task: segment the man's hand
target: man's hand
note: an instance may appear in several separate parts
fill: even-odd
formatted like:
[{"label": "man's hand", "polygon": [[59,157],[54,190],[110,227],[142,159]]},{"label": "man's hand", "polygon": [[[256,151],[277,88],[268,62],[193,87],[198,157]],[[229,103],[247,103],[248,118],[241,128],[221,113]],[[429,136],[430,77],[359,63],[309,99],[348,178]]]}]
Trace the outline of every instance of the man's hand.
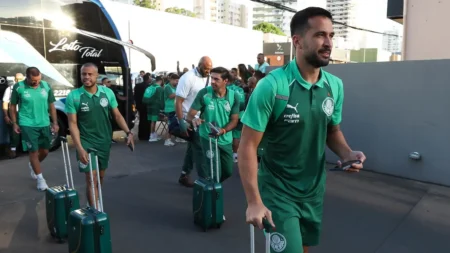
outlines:
[{"label": "man's hand", "polygon": [[58,123],[53,123],[51,127],[51,131],[56,134],[57,133],[59,132],[59,127]]},{"label": "man's hand", "polygon": [[189,136],[188,132],[187,129],[188,131],[188,126],[186,121],[183,119],[179,119],[178,122],[179,120],[180,131],[181,133],[187,135],[185,136]]},{"label": "man's hand", "polygon": [[343,162],[345,162],[355,160],[359,160],[362,162],[359,164],[352,164],[352,167],[347,170],[349,172],[358,172],[363,168],[363,164],[366,159],[366,158],[363,152],[359,151],[350,151],[342,160],[344,161],[338,161],[337,163],[338,167],[341,167]]},{"label": "man's hand", "polygon": [[130,145],[131,145],[131,146],[134,151],[134,138],[133,133],[129,133],[127,137],[127,143],[126,141],[127,146]]},{"label": "man's hand", "polygon": [[194,128],[195,129],[199,126],[204,122],[204,120],[199,118],[195,118],[192,120],[192,124]]},{"label": "man's hand", "polygon": [[78,151],[79,159],[80,162],[87,165],[89,162],[89,156],[87,152],[82,148],[78,150],[76,151]]},{"label": "man's hand", "polygon": [[14,123],[13,125],[13,129],[15,133],[20,134],[21,132],[20,128],[18,124]]},{"label": "man's hand", "polygon": [[275,224],[273,223],[271,211],[265,207],[263,203],[258,203],[260,204],[249,204],[246,211],[246,221],[247,223],[252,224],[260,229],[264,229],[263,220],[263,219],[267,219],[267,222],[273,227],[271,228],[275,228]]},{"label": "man's hand", "polygon": [[9,125],[13,122],[12,121],[9,116],[5,115],[4,118],[5,123],[8,125]]}]

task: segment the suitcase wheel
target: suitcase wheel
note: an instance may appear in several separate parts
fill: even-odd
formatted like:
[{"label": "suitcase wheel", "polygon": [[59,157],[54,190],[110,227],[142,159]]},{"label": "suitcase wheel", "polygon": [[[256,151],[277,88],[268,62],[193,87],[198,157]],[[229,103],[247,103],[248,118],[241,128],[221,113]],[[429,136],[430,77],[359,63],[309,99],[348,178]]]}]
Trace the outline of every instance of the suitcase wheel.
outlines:
[{"label": "suitcase wheel", "polygon": [[207,232],[207,228],[204,228],[203,231],[206,232]]},{"label": "suitcase wheel", "polygon": [[222,228],[221,227],[221,224],[217,224],[216,227],[218,229]]}]

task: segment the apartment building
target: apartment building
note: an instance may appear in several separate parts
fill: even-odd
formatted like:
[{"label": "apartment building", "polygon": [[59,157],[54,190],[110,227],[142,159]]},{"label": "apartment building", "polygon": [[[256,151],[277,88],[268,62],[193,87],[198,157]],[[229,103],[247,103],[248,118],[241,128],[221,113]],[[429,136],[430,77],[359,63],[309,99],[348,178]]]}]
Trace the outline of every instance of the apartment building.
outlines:
[{"label": "apartment building", "polygon": [[[253,9],[253,26],[265,22],[271,23],[281,29],[286,35],[290,35],[290,22],[294,14],[294,13],[287,11],[278,9],[274,7],[267,5],[257,3]],[[298,10],[299,2],[303,0],[273,0],[270,2],[278,3],[291,8]]]},{"label": "apartment building", "polygon": [[379,32],[383,32],[386,30],[387,20],[385,16],[387,9],[387,0],[366,0],[362,1],[356,0],[327,0],[326,7],[332,14],[334,20],[348,25],[348,26],[337,24],[334,25],[334,29],[337,37],[343,38],[345,42],[345,47],[349,49],[368,48],[373,48],[382,49],[383,36],[380,34],[355,29],[347,26],[356,27]]},{"label": "apartment building", "polygon": [[246,28],[252,28],[252,24],[253,12],[251,3],[237,0],[194,0],[194,12],[198,18],[215,22]]}]

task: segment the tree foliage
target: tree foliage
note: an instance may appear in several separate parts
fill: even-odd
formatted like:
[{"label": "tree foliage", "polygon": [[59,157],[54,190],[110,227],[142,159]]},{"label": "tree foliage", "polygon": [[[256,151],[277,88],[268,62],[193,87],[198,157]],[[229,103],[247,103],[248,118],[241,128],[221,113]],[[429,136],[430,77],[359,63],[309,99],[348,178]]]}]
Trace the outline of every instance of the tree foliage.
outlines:
[{"label": "tree foliage", "polygon": [[176,14],[192,17],[194,17],[196,16],[195,13],[192,12],[183,8],[174,7],[170,7],[165,10],[165,12]]},{"label": "tree foliage", "polygon": [[280,35],[286,36],[285,35],[282,30],[278,27],[270,23],[264,22],[263,22],[259,24],[254,26],[253,29],[254,30],[261,31],[264,33],[270,33]]},{"label": "tree foliage", "polygon": [[134,5],[146,8],[152,9],[156,9],[158,8],[158,4],[157,4],[156,0],[134,0]]}]

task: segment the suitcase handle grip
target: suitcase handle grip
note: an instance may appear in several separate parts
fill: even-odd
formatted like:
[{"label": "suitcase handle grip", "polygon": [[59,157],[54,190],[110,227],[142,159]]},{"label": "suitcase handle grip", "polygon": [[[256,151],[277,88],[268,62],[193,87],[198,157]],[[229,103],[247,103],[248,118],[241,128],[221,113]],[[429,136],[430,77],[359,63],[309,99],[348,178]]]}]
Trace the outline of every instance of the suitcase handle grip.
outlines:
[{"label": "suitcase handle grip", "polygon": [[63,136],[61,136],[59,137],[61,142],[67,143],[67,138]]}]

